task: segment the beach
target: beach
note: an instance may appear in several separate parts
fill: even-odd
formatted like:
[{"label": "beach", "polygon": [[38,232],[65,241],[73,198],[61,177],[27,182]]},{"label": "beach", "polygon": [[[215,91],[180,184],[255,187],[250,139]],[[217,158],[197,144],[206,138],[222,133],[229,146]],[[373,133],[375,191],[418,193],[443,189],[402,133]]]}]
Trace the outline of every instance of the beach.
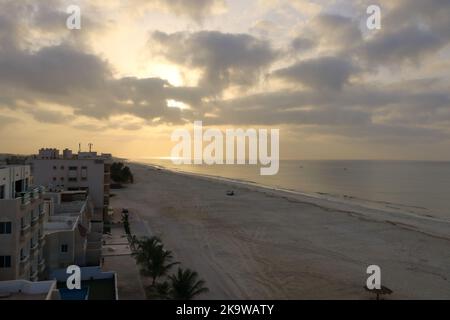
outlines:
[{"label": "beach", "polygon": [[[431,217],[420,217],[395,211],[387,212],[295,193],[227,180],[169,171],[134,163],[129,163],[135,178],[135,183],[119,190],[112,190],[111,205],[116,208],[128,208],[135,218],[142,220],[148,235],[156,235],[161,237],[166,247],[183,266],[195,270],[206,282],[210,292],[200,297],[206,299],[365,299],[374,298],[363,289],[368,276],[365,271],[369,265],[381,266],[381,283],[395,292],[387,299],[450,299],[450,223]],[[235,191],[233,196],[226,195],[229,190]]]}]

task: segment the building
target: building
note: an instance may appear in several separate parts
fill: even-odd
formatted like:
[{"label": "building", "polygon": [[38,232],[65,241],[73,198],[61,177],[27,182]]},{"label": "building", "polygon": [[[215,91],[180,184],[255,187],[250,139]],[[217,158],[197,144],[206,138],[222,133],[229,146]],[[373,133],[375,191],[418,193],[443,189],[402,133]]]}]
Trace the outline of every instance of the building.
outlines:
[{"label": "building", "polygon": [[61,299],[59,291],[57,288],[57,280],[48,281],[32,282],[25,280],[12,280],[10,281],[0,281],[0,300],[59,300]]},{"label": "building", "polygon": [[45,261],[43,257],[43,247],[45,243],[43,228],[46,213],[44,205],[43,194],[45,190],[41,187],[32,187],[31,167],[27,165],[21,165],[19,166],[6,166],[0,167],[0,281],[20,279],[37,281],[40,275],[45,269]]},{"label": "building", "polygon": [[32,167],[32,172],[36,183],[44,186],[50,191],[70,190],[68,191],[83,190],[87,190],[93,203],[97,220],[102,220],[108,214],[109,204],[110,182],[110,169],[112,162],[112,158],[110,154],[103,154],[99,155],[95,152],[81,152],[74,154],[70,149],[64,149],[62,156],[58,149],[40,149],[38,154],[28,161]]},{"label": "building", "polygon": [[66,267],[70,265],[87,266],[98,266],[100,263],[102,242],[103,222],[91,220],[94,211],[93,206],[86,191],[63,191],[56,193],[47,193],[45,196],[45,204],[48,209],[49,215],[44,227],[44,231],[46,240],[44,251],[44,255],[48,271]]}]

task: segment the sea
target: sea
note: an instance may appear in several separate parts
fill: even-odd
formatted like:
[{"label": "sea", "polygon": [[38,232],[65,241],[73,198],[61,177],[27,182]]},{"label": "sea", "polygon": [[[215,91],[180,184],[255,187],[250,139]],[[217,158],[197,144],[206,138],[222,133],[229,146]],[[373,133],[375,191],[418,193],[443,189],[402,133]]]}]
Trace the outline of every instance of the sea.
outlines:
[{"label": "sea", "polygon": [[144,164],[148,164],[171,170],[229,179],[319,197],[337,201],[349,202],[364,206],[390,210],[401,211],[450,221],[450,162],[414,161],[318,160],[281,160],[278,174],[271,176],[260,175],[260,165],[174,165],[171,160],[163,159],[134,159],[133,161]]}]

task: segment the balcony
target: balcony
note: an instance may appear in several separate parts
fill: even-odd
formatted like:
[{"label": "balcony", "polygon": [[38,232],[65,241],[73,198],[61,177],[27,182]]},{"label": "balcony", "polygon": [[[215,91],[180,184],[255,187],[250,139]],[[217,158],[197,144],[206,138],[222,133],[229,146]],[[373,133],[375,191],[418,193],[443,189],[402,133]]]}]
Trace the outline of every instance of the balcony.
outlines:
[{"label": "balcony", "polygon": [[34,270],[36,271],[31,271],[30,278],[31,281],[37,281],[38,279],[38,270]]},{"label": "balcony", "polygon": [[39,216],[33,216],[31,219],[31,225],[32,227],[36,225],[37,224],[39,220]]},{"label": "balcony", "polygon": [[20,263],[21,265],[25,265],[29,260],[29,255],[25,256],[20,257]]},{"label": "balcony", "polygon": [[20,193],[19,193],[18,199],[19,197],[21,200],[21,206],[24,207],[31,203],[31,198],[29,193],[24,192]]},{"label": "balcony", "polygon": [[28,224],[26,225],[22,225],[21,228],[21,236],[25,236],[30,230],[30,225]]},{"label": "balcony", "polygon": [[18,192],[18,197],[16,197],[21,199],[21,205],[24,206],[28,205],[29,204],[37,199],[41,198],[43,193],[44,193],[44,188],[39,186],[40,187],[35,187],[27,191],[23,192]]},{"label": "balcony", "polygon": [[39,186],[40,187],[35,187],[33,188],[29,191],[32,202],[33,201],[37,199],[41,198],[44,191],[44,188]]},{"label": "balcony", "polygon": [[40,236],[38,240],[39,244],[40,247],[42,248],[44,246],[45,242],[45,236],[43,235],[41,236]]},{"label": "balcony", "polygon": [[37,248],[38,250],[39,245],[37,241],[36,243],[32,244],[31,243],[30,250],[32,252],[34,252]]},{"label": "balcony", "polygon": [[43,272],[45,269],[45,259],[40,259],[38,262],[38,270],[39,272]]}]

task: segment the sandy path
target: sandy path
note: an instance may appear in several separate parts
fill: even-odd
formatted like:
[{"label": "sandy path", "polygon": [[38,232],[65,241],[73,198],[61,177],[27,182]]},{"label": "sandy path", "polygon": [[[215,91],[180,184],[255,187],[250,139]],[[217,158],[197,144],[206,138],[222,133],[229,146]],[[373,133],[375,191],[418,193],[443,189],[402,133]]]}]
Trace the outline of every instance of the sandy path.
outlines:
[{"label": "sandy path", "polygon": [[[378,221],[332,209],[324,208],[241,185],[198,178],[152,169],[138,165],[132,165],[136,183],[126,189],[113,191],[117,196],[112,198],[112,206],[127,207],[147,222],[153,232],[161,236],[166,245],[184,266],[197,270],[211,291],[202,298],[213,299],[364,299],[369,297],[363,289],[367,276],[365,272],[368,265],[377,264],[382,268],[382,283],[394,291],[393,299],[407,298],[418,299],[427,298],[450,299],[450,240],[445,237],[439,237],[409,229],[383,220]],[[237,194],[233,197],[225,196],[228,189],[233,189]]]}]

